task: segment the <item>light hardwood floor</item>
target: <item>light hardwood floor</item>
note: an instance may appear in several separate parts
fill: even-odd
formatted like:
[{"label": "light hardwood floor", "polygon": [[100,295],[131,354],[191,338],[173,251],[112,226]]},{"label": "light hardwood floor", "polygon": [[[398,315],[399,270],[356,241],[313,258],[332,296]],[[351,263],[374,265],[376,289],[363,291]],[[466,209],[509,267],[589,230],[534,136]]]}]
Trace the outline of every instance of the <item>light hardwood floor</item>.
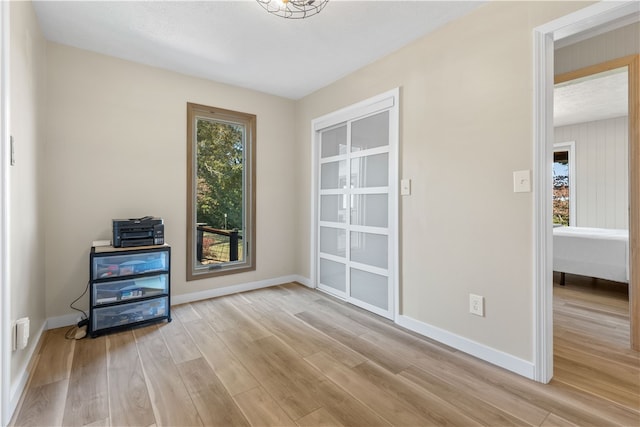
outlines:
[{"label": "light hardwood floor", "polygon": [[397,327],[390,322],[297,284],[290,284],[178,306],[173,309],[174,321],[96,338],[71,341],[64,338],[65,329],[48,331],[37,357],[35,368],[13,424],[19,426],[51,425],[174,426],[351,426],[502,425],[569,426],[640,425],[639,378],[639,355],[619,345],[625,334],[628,342],[623,300],[586,292],[569,280],[565,289],[556,289],[556,378],[548,385],[539,384]]}]

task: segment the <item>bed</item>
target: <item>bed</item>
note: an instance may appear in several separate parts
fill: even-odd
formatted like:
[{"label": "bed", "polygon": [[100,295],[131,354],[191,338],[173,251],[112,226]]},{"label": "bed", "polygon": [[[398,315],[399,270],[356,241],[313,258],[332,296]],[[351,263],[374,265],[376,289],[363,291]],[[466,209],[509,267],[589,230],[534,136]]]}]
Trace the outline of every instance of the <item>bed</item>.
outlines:
[{"label": "bed", "polygon": [[604,279],[619,282],[629,282],[629,230],[576,227],[555,227],[553,231],[553,270],[561,273],[561,285],[564,285],[564,273],[574,274]]}]

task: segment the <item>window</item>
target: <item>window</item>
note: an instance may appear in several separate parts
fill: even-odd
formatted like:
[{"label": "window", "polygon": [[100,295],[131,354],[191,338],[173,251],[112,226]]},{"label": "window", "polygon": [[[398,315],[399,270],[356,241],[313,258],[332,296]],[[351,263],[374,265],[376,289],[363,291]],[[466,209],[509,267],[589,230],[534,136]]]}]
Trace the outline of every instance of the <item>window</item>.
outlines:
[{"label": "window", "polygon": [[233,273],[255,270],[255,149],[256,115],[187,103],[187,181],[188,185],[187,210],[187,281]]},{"label": "window", "polygon": [[575,201],[575,158],[574,149],[575,143],[573,142],[560,143],[554,144],[553,161],[553,225],[574,226],[576,221]]}]

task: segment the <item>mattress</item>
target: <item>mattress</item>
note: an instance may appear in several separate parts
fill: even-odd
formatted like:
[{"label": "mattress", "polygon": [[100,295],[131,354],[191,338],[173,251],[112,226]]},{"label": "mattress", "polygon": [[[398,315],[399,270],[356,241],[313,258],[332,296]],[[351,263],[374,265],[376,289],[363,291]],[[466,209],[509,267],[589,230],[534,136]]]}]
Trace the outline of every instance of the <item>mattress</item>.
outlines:
[{"label": "mattress", "polygon": [[553,267],[554,271],[569,273],[605,279],[620,282],[629,282],[629,235],[628,230],[575,227],[559,227],[553,229]]}]

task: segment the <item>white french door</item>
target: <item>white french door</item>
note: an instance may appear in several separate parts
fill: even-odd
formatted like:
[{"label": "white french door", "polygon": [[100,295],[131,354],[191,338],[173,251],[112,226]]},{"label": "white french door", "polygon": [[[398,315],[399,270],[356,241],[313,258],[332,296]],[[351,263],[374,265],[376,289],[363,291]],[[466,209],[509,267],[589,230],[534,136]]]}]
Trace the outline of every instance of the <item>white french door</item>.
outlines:
[{"label": "white french door", "polygon": [[315,261],[316,281],[318,288],[382,316],[394,319],[397,282],[397,205],[398,90],[394,90],[319,119],[314,120],[316,187],[316,236]]}]

